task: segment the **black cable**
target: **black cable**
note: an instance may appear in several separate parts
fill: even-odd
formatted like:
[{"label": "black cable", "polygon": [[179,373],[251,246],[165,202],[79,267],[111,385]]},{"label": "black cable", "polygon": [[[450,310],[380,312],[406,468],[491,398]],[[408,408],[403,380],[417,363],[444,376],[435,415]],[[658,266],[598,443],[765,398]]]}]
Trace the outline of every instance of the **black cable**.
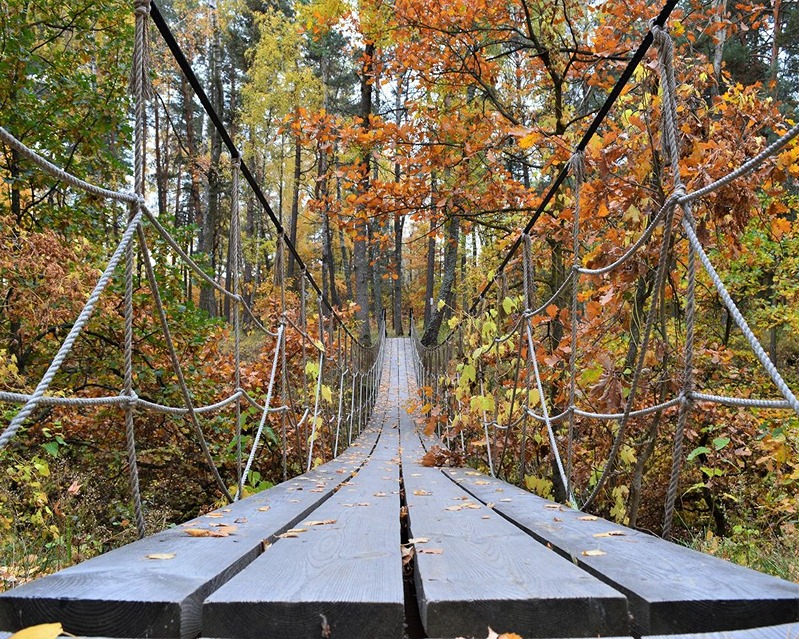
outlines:
[{"label": "black cable", "polygon": [[274,212],[250,170],[243,160],[240,153],[215,110],[194,71],[181,49],[155,2],[151,0],[150,15],[178,65],[194,91],[215,128],[221,137],[231,156],[240,160],[240,170],[253,191],[256,197],[274,225],[277,232],[283,239],[284,243],[295,259],[304,275],[313,288],[321,298],[326,308],[333,314],[349,336],[356,342],[361,344],[351,333],[332,305],[324,295],[307,268]]},{"label": "black cable", "polygon": [[[653,42],[653,36],[650,29],[618,79],[613,88],[574,151],[576,153],[584,151],[588,145],[636,69]],[[528,221],[524,230],[517,238],[502,261],[496,273],[484,287],[475,300],[467,313],[471,316],[518,249],[524,236],[528,234],[549,204],[568,175],[569,168],[567,163],[560,171],[539,205]],[[673,10],[677,4],[678,0],[668,0],[653,23],[662,28]]]}]

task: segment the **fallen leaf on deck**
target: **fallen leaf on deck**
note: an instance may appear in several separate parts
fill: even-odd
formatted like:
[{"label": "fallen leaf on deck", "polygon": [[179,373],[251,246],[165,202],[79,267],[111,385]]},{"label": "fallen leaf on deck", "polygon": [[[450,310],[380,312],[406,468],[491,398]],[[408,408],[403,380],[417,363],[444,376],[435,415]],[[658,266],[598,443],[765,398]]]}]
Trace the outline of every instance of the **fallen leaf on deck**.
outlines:
[{"label": "fallen leaf on deck", "polygon": [[262,507],[258,509],[259,511],[264,512],[269,511],[271,507],[267,505],[267,506]]},{"label": "fallen leaf on deck", "polygon": [[547,504],[546,503],[545,508],[551,509],[555,509],[560,510],[560,508],[561,508],[559,504]]},{"label": "fallen leaf on deck", "polygon": [[212,518],[221,518],[224,516],[220,513],[213,512],[207,514],[207,517]]},{"label": "fallen leaf on deck", "polygon": [[374,493],[374,496],[379,497],[385,497],[386,495],[386,493],[384,492],[379,492],[381,491]]},{"label": "fallen leaf on deck", "polygon": [[462,506],[456,505],[452,505],[454,506],[449,506],[445,508],[445,510],[450,511],[458,511],[462,509]]},{"label": "fallen leaf on deck", "polygon": [[402,563],[403,567],[410,563],[414,555],[414,547],[401,546]]},{"label": "fallen leaf on deck", "polygon": [[480,509],[481,507],[480,505],[473,503],[468,503],[463,505],[464,508],[475,509]]},{"label": "fallen leaf on deck", "polygon": [[510,498],[504,498],[499,500],[502,502],[510,502],[513,500]]},{"label": "fallen leaf on deck", "polygon": [[300,533],[307,532],[307,529],[305,528],[293,528],[286,531],[289,533]]},{"label": "fallen leaf on deck", "polygon": [[336,523],[337,520],[327,519],[329,520],[315,520],[304,522],[303,525],[308,526],[316,526],[332,524]]},{"label": "fallen leaf on deck", "polygon": [[439,555],[443,553],[443,549],[439,548],[433,548],[431,549],[418,549],[417,553],[418,552],[421,554],[432,554]]},{"label": "fallen leaf on deck", "polygon": [[584,516],[578,517],[578,520],[583,521],[595,521],[599,518],[591,515],[588,515]]},{"label": "fallen leaf on deck", "polygon": [[608,554],[601,550],[595,549],[597,550],[590,550],[582,551],[581,555],[592,557],[605,555]]},{"label": "fallen leaf on deck", "polygon": [[211,536],[211,531],[207,529],[190,528],[185,530],[186,534],[193,537],[207,537]]},{"label": "fallen leaf on deck", "polygon": [[234,523],[247,523],[248,519],[247,517],[239,517],[234,520]]},{"label": "fallen leaf on deck", "polygon": [[214,524],[210,524],[217,528],[209,533],[213,536],[226,536],[234,533],[237,531],[238,527],[234,525]]},{"label": "fallen leaf on deck", "polygon": [[50,623],[48,624],[41,624],[23,629],[11,635],[10,639],[54,639],[64,632],[61,623]]},{"label": "fallen leaf on deck", "polygon": [[487,508],[492,509],[495,507],[495,503],[491,502],[488,502],[486,505]]},{"label": "fallen leaf on deck", "polygon": [[155,553],[147,555],[146,556],[147,559],[158,560],[168,560],[173,559],[176,555],[176,553]]},{"label": "fallen leaf on deck", "polygon": [[407,543],[414,544],[419,544],[428,543],[430,539],[422,537],[418,537],[420,538],[410,538]]},{"label": "fallen leaf on deck", "polygon": [[299,537],[299,534],[294,532],[287,532],[276,536],[282,538],[295,538]]},{"label": "fallen leaf on deck", "polygon": [[366,507],[370,505],[368,502],[362,502],[355,504],[360,507]]},{"label": "fallen leaf on deck", "polygon": [[416,489],[418,490],[414,490],[413,494],[417,496],[428,496],[432,494],[432,493],[422,489]]},{"label": "fallen leaf on deck", "polygon": [[489,485],[490,483],[490,482],[483,480],[478,480],[473,482],[476,485]]},{"label": "fallen leaf on deck", "polygon": [[615,530],[614,531],[610,531],[599,533],[593,534],[593,537],[598,538],[610,537],[619,536],[624,536],[627,534],[623,531]]},{"label": "fallen leaf on deck", "polygon": [[482,516],[482,519],[490,519],[490,516],[489,515],[486,515]]},{"label": "fallen leaf on deck", "polygon": [[559,522],[559,523],[563,521],[563,520],[557,517],[553,517],[553,521],[555,522]]}]

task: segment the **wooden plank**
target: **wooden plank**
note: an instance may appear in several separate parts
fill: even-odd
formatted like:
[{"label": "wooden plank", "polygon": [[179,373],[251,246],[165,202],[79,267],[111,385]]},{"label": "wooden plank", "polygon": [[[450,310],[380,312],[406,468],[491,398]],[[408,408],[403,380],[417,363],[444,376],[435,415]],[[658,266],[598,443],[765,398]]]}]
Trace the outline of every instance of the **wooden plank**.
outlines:
[{"label": "wooden plank", "polygon": [[641,639],[799,639],[799,623],[786,624],[746,629],[693,634],[665,635],[657,635],[645,637]]},{"label": "wooden plank", "polygon": [[415,574],[422,621],[428,635],[438,637],[485,636],[489,626],[498,632],[516,632],[526,637],[584,637],[626,634],[628,626],[627,603],[625,597],[546,548],[475,500],[435,468],[424,468],[417,463],[424,451],[409,419],[401,419],[402,469],[411,536],[428,540],[416,544]]},{"label": "wooden plank", "polygon": [[299,524],[296,535],[277,540],[254,562],[209,597],[203,607],[203,633],[210,637],[245,637],[277,639],[295,639],[299,637],[340,637],[354,639],[398,639],[403,636],[404,604],[399,509],[399,444],[395,418],[388,416],[394,411],[382,411],[383,432],[372,456],[356,476],[341,487],[337,493],[308,516],[308,521]]},{"label": "wooden plank", "polygon": [[[371,452],[379,433],[372,431],[366,433],[337,459],[306,474],[202,517],[0,594],[0,630],[14,630],[42,623],[60,621],[68,632],[78,635],[193,637],[199,633],[202,600],[261,553],[263,540],[289,529],[332,495],[339,485],[360,467]],[[237,526],[229,537],[190,537],[186,529],[214,530],[221,525]],[[148,555],[163,555],[170,559],[148,559]]]},{"label": "wooden plank", "polygon": [[[659,538],[602,519],[590,520],[583,513],[560,506],[515,487],[473,471],[461,469],[449,469],[444,472],[482,503],[493,502],[495,510],[543,543],[547,544],[591,573],[629,596],[635,634],[665,634],[728,630],[799,621],[799,586],[663,540]],[[588,557],[582,553],[593,550],[606,554]]]}]

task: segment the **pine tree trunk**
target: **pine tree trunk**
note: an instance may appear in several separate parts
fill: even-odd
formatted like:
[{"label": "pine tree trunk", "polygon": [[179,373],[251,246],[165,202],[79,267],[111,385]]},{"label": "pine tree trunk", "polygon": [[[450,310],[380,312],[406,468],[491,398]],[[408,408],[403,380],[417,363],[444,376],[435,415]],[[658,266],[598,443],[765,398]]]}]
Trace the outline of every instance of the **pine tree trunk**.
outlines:
[{"label": "pine tree trunk", "polygon": [[431,320],[422,337],[422,343],[427,346],[434,346],[437,342],[439,332],[445,316],[452,309],[454,298],[454,287],[458,262],[459,236],[460,217],[454,214],[447,223],[447,234],[444,258],[444,271],[438,297],[438,302],[435,309],[433,309]]},{"label": "pine tree trunk", "polygon": [[[368,228],[365,212],[359,211],[355,221],[355,233],[353,254],[355,282],[355,300],[357,305],[356,318],[359,323],[359,339],[365,344],[371,344],[371,332],[368,293],[369,283],[369,270],[367,245],[368,237]],[[372,107],[372,93],[373,61],[375,47],[373,42],[368,42],[364,49],[362,73],[360,78],[361,96],[359,113],[362,120],[361,126],[365,129],[370,128],[370,118]],[[366,150],[361,161],[361,178],[359,182],[360,193],[366,193],[370,187],[370,152]]]},{"label": "pine tree trunk", "polygon": [[[289,225],[289,237],[293,246],[297,247],[297,232],[299,208],[299,200],[301,173],[301,145],[299,136],[295,137],[294,154],[294,162],[293,185],[291,211]],[[288,255],[287,277],[292,278],[295,272],[295,259],[293,254],[289,250]]]}]

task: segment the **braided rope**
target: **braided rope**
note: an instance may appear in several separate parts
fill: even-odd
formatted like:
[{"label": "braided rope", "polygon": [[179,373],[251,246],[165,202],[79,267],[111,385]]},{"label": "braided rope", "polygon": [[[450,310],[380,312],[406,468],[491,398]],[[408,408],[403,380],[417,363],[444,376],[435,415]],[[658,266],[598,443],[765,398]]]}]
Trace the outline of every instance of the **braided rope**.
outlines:
[{"label": "braided rope", "polygon": [[144,232],[140,227],[138,231],[143,264],[151,291],[152,299],[158,315],[164,340],[181,393],[201,449],[207,463],[218,486],[230,503],[234,501],[233,497],[224,482],[214,461],[194,407],[192,397],[185,380],[178,356],[174,345],[151,260]]},{"label": "braided rope", "polygon": [[634,400],[644,366],[645,358],[658,306],[658,300],[662,293],[667,269],[674,209],[673,203],[669,208],[664,221],[664,229],[661,250],[655,278],[655,283],[652,293],[652,300],[647,317],[643,338],[639,345],[637,362],[625,406],[625,410],[615,437],[606,463],[595,486],[584,503],[582,508],[588,508],[594,501],[603,487],[614,468],[616,460],[625,436]]},{"label": "braided rope", "polygon": [[787,385],[779,372],[746,322],[705,252],[688,218],[684,216],[682,222],[683,228],[689,241],[699,257],[728,311],[741,331],[760,362],[792,410],[799,415],[799,402],[794,394]]},{"label": "braided rope", "polygon": [[276,374],[279,356],[281,352],[284,352],[284,325],[280,323],[277,333],[277,340],[273,356],[272,367],[263,411],[261,417],[247,462],[242,473],[240,484],[236,492],[234,500],[238,500],[242,493],[243,486],[245,485],[251,469],[269,412]]},{"label": "braided rope", "polygon": [[38,166],[46,173],[57,179],[86,192],[100,197],[128,203],[135,203],[139,201],[139,196],[134,193],[110,190],[92,184],[81,179],[51,163],[31,149],[11,134],[0,125],[0,140],[15,149],[18,153]]},{"label": "braided rope", "polygon": [[113,278],[113,274],[131,242],[142,219],[142,211],[138,210],[130,221],[117,247],[82,310],[36,388],[21,410],[16,414],[0,437],[0,449],[4,448],[14,437],[24,422],[30,415],[48,389],[53,379],[71,350],[75,341],[90,318],[102,293]]},{"label": "braided rope", "polygon": [[[573,409],[575,405],[576,393],[576,380],[577,376],[576,365],[578,316],[577,318],[578,306],[579,278],[575,277],[572,287],[570,318],[571,325],[570,336],[569,375],[569,417],[567,437],[566,488],[567,494],[571,495],[572,491],[573,455],[573,446],[575,422]],[[579,239],[580,217],[580,202],[582,186],[585,179],[585,157],[583,152],[578,152],[571,157],[570,162],[574,180],[574,196],[575,200],[573,218],[573,228],[572,232],[573,254],[572,268],[575,273],[580,266],[580,243]]]},{"label": "braided rope", "polygon": [[[532,364],[536,385],[539,395],[539,399],[550,442],[551,447],[562,483],[567,492],[567,497],[569,502],[574,505],[576,502],[570,488],[570,484],[567,479],[552,426],[552,423],[549,417],[546,400],[543,389],[543,385],[541,380],[530,322],[528,321],[525,325],[529,351],[528,356]],[[530,409],[528,404],[525,408],[528,412]]]},{"label": "braided rope", "polygon": [[[243,266],[242,246],[239,215],[240,157],[232,157],[231,162],[232,177],[231,196],[231,215],[229,237],[229,251],[233,255],[232,274],[232,282],[234,295],[232,308],[234,328],[234,382],[237,393],[241,387],[241,316],[240,309],[242,301],[240,279],[239,275]],[[237,495],[241,495],[243,484],[242,449],[242,418],[240,402],[236,402],[235,410],[236,465],[237,487]]]}]

